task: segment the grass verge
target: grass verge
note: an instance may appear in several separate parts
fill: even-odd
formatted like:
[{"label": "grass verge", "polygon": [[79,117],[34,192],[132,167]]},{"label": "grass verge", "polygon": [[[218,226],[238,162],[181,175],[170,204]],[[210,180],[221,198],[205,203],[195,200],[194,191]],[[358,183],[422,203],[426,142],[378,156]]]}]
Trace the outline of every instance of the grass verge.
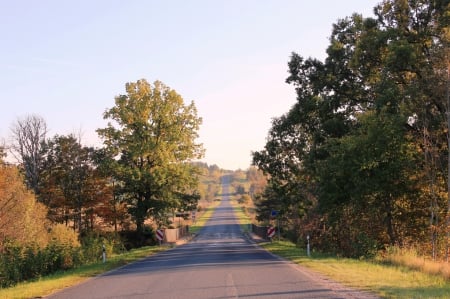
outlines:
[{"label": "grass verge", "polygon": [[309,258],[306,254],[306,250],[301,248],[296,247],[293,243],[283,241],[270,243],[264,243],[260,245],[275,254],[283,257],[314,270],[346,285],[359,289],[371,291],[379,295],[384,298],[449,298],[450,290],[450,282],[439,276],[426,274],[419,271],[412,270],[402,266],[386,265],[374,262],[325,256],[314,253]]},{"label": "grass verge", "polygon": [[[334,280],[355,288],[373,292],[384,298],[450,298],[450,282],[440,275],[425,274],[422,267],[415,270],[407,267],[410,263],[398,263],[398,261],[388,261],[394,264],[385,264],[386,260],[382,262],[340,258],[313,253],[311,257],[307,256],[305,248],[300,248],[291,242],[283,241],[276,241],[272,243],[262,243],[261,246],[271,252],[329,277]],[[244,232],[249,231],[250,220],[238,203],[232,201],[235,213]],[[411,256],[402,252],[398,256],[408,257],[409,262]],[[435,271],[436,274],[442,274],[442,266],[440,271]]]},{"label": "grass verge", "polygon": [[238,205],[235,201],[231,201],[234,211],[240,225],[241,229],[243,233],[249,233],[251,230],[251,222],[249,218],[245,213],[242,207]]},{"label": "grass verge", "polygon": [[196,234],[205,224],[211,217],[215,209],[220,203],[220,201],[215,201],[215,202],[208,206],[209,207],[205,209],[207,210],[197,219],[195,223],[193,223],[189,229],[189,232],[193,234]]},{"label": "grass verge", "polygon": [[166,247],[151,246],[153,247],[144,247],[132,250],[123,254],[113,256],[108,259],[106,263],[101,262],[93,264],[86,265],[63,272],[59,272],[49,276],[47,276],[35,281],[21,283],[13,287],[5,289],[0,289],[0,298],[10,299],[15,298],[33,298],[46,296],[64,288],[75,285],[95,276],[113,269],[127,264],[145,257],[167,249]]}]

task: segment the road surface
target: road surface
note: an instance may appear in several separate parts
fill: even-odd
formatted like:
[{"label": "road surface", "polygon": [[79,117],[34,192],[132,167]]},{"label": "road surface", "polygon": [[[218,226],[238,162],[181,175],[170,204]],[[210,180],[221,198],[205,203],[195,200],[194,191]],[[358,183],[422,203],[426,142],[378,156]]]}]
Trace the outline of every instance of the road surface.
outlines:
[{"label": "road surface", "polygon": [[335,283],[330,283],[291,263],[278,258],[262,249],[242,234],[229,201],[228,190],[228,181],[225,177],[223,181],[223,199],[210,220],[194,240],[189,243],[161,253],[94,278],[77,286],[66,289],[48,297],[53,299],[62,298],[156,298],[160,299],[179,298],[212,298],[262,298],[266,299],[295,298],[375,298],[374,296],[345,288]]}]

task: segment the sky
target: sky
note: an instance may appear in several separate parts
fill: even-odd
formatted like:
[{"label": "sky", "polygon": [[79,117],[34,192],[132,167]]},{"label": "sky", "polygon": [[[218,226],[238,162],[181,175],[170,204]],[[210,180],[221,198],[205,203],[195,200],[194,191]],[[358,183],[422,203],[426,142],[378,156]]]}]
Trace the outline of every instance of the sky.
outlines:
[{"label": "sky", "polygon": [[47,137],[70,134],[80,135],[83,145],[101,147],[102,143],[94,130],[106,127],[107,121],[103,119],[104,111],[114,106],[114,97],[125,93],[125,83],[144,79],[151,82],[158,80],[178,92],[187,104],[193,101],[203,122],[200,129],[198,142],[203,144],[205,155],[202,161],[228,170],[247,169],[251,164],[252,152],[263,150],[272,120],[287,112],[296,100],[294,88],[285,83],[290,55],[295,52],[304,57],[311,57],[324,60],[333,23],[356,12],[366,17],[373,17],[373,8],[380,0],[185,0],[83,0],[71,1],[49,0],[0,0],[0,142],[11,143],[11,125],[19,119],[34,114],[44,117],[49,130]]}]

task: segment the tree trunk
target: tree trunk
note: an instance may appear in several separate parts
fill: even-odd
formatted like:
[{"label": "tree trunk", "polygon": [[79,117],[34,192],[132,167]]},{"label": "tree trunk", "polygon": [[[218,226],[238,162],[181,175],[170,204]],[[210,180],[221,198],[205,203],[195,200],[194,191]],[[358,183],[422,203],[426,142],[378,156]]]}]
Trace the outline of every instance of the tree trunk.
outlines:
[{"label": "tree trunk", "polygon": [[448,200],[447,207],[447,225],[446,229],[447,231],[446,252],[446,259],[447,263],[449,262],[450,232],[450,64],[448,64],[447,69],[447,90],[446,94],[447,98],[447,136],[448,148],[447,147],[448,155],[448,163],[447,168],[448,166],[447,183],[447,189],[448,197],[447,202]]},{"label": "tree trunk", "polygon": [[387,199],[385,201],[385,208],[386,216],[385,221],[388,237],[389,235],[390,246],[394,246],[398,241],[396,237],[395,231],[393,223],[392,208],[391,199],[392,199],[390,194]]},{"label": "tree trunk", "polygon": [[146,217],[147,211],[145,207],[145,199],[142,197],[141,196],[138,200],[137,205],[135,211],[136,230],[138,234],[138,235],[142,236],[144,231],[144,224]]}]

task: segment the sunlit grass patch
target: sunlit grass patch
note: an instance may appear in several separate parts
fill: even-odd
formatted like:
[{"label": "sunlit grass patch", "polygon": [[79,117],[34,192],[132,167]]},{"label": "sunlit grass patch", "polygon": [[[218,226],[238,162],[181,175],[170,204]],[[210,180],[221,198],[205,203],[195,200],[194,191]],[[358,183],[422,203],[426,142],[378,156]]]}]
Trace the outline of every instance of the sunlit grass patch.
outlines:
[{"label": "sunlit grass patch", "polygon": [[232,204],[234,212],[237,218],[241,228],[242,232],[247,233],[251,231],[251,220],[245,213],[242,206],[239,205],[235,200],[231,200],[230,203]]},{"label": "sunlit grass patch", "polygon": [[434,261],[429,258],[419,255],[414,249],[400,248],[396,247],[392,247],[387,250],[386,254],[378,258],[379,262],[388,263],[395,265],[400,265],[411,269],[430,274],[435,275],[441,276],[448,281],[450,281],[450,264],[442,261]]},{"label": "sunlit grass patch", "polygon": [[362,260],[339,258],[320,254],[313,252],[311,257],[306,256],[306,248],[300,248],[290,242],[283,241],[279,242],[276,241],[272,243],[263,243],[262,246],[273,253],[295,262],[327,276],[346,285],[360,289],[372,291],[385,298],[449,298],[450,290],[450,283],[442,277],[428,274],[418,271],[399,266],[381,264],[376,262]]}]

